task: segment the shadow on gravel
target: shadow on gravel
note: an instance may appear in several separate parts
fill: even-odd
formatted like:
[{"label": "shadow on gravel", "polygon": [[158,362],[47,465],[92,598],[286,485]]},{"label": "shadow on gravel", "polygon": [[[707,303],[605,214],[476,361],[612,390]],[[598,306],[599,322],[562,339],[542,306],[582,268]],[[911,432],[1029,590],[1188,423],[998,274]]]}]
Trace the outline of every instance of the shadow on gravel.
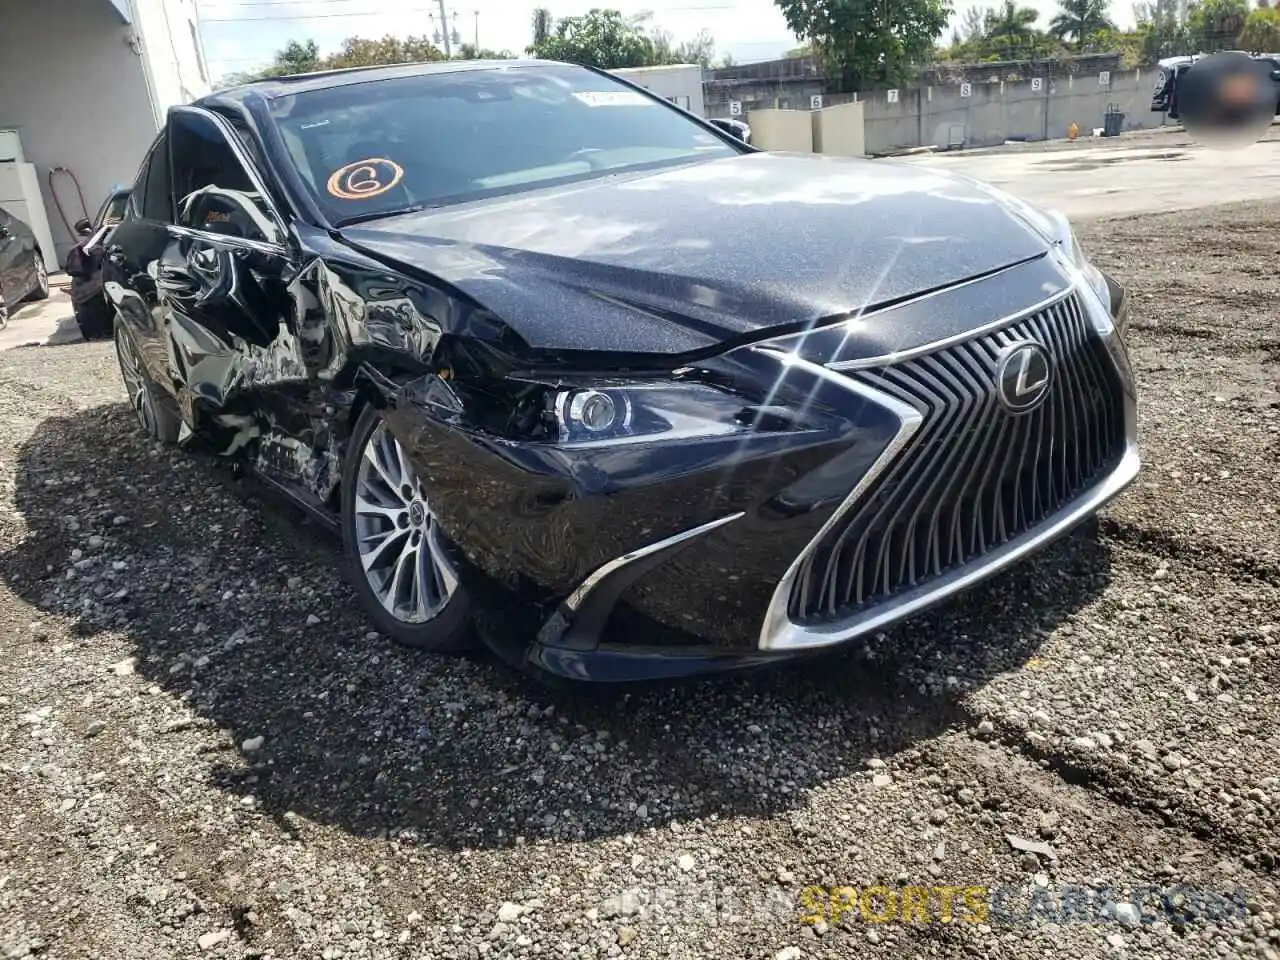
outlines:
[{"label": "shadow on gravel", "polygon": [[[215,785],[233,795],[254,795],[258,809],[288,829],[289,812],[357,834],[455,848],[505,846],[517,838],[589,839],[699,816],[770,815],[803,805],[808,791],[832,779],[866,771],[866,759],[900,752],[966,721],[959,697],[995,674],[1020,667],[1051,630],[1101,591],[1109,578],[1109,550],[1084,530],[960,601],[911,622],[854,651],[768,672],[675,686],[554,693],[484,658],[443,660],[401,649],[373,634],[337,570],[337,545],[276,504],[265,502],[208,456],[147,444],[123,404],[44,421],[21,449],[15,500],[28,528],[24,543],[0,558],[0,574],[20,596],[51,615],[68,616],[82,642],[76,655],[108,672],[121,654],[102,652],[106,633],[125,637],[135,648],[136,673],[171,696],[146,707],[148,748],[198,756]],[[245,755],[242,744],[259,736],[265,743]]]}]

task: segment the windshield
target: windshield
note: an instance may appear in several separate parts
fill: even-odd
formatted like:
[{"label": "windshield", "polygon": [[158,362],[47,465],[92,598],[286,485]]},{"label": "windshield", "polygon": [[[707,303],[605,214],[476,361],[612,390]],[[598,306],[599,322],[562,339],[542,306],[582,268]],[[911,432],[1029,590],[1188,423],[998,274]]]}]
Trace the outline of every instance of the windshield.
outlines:
[{"label": "windshield", "polygon": [[575,180],[735,155],[740,151],[673,108],[608,77],[574,66],[538,65],[441,73],[370,81],[298,93],[271,101],[272,114],[292,159],[327,216],[336,224],[424,206],[437,206]]}]

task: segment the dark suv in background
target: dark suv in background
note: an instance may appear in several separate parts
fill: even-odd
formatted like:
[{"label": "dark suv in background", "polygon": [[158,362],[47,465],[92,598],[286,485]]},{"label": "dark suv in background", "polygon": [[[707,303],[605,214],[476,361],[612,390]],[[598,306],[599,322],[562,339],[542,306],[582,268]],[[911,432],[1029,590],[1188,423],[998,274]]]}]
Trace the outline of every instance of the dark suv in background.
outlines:
[{"label": "dark suv in background", "polygon": [[104,295],[102,274],[104,245],[115,227],[123,219],[130,194],[127,188],[114,190],[104,202],[94,220],[82,219],[75,226],[79,241],[67,256],[66,271],[72,279],[70,291],[76,322],[85,339],[100,339],[110,337],[113,331],[114,309]]},{"label": "dark suv in background", "polygon": [[[1160,69],[1155,82],[1151,106],[1152,112],[1164,113],[1172,120],[1180,120],[1179,100],[1179,85],[1186,72],[1205,55],[1196,55],[1172,57],[1159,61]],[[1280,114],[1280,54],[1250,54],[1251,59],[1259,61],[1270,70],[1272,79],[1277,88],[1277,114]]]}]

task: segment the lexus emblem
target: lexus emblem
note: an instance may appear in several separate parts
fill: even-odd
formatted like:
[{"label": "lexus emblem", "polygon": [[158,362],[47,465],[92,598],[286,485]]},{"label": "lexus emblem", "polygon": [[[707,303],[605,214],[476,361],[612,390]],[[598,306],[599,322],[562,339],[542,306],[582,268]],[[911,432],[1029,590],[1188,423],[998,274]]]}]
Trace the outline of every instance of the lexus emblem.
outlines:
[{"label": "lexus emblem", "polygon": [[1040,405],[1048,394],[1052,380],[1053,370],[1049,355],[1043,346],[1033,341],[1023,341],[1007,346],[999,357],[996,374],[997,394],[1001,402],[1007,409],[1016,414],[1026,413]]}]

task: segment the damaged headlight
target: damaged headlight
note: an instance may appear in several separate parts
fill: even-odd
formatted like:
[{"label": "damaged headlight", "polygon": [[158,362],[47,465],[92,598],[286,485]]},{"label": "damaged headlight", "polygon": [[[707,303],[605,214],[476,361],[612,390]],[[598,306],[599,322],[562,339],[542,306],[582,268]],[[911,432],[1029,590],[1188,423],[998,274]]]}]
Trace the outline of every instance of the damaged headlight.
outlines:
[{"label": "damaged headlight", "polygon": [[804,427],[805,417],[779,405],[768,406],[756,404],[727,388],[699,381],[683,381],[674,376],[670,379],[652,380],[599,378],[585,383],[539,382],[520,379],[506,381],[511,404],[503,433],[513,439],[560,444],[580,448],[660,441],[667,442],[694,439],[725,438],[757,432],[788,431]]},{"label": "damaged headlight", "polygon": [[653,440],[672,440],[725,436],[750,430],[753,420],[743,399],[716,387],[698,383],[657,382],[604,384],[581,388],[557,389],[547,394],[545,424],[558,442],[577,446]]}]

